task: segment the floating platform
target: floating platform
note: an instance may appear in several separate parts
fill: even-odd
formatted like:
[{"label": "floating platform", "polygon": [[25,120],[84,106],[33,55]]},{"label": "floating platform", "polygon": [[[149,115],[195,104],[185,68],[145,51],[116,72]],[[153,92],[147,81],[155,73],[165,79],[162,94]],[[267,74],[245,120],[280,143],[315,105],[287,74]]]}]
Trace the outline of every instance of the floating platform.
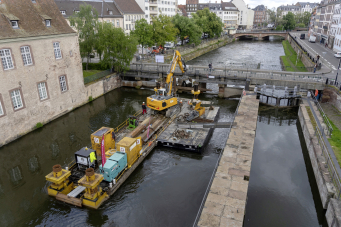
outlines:
[{"label": "floating platform", "polygon": [[[183,119],[193,111],[189,108],[191,107],[188,103],[189,99],[182,99],[183,103],[183,107],[181,108],[181,112],[178,114],[176,119],[158,136],[157,141],[157,145],[167,147],[185,150],[195,152],[201,153],[203,149],[206,145],[209,140],[214,128],[206,128],[202,127],[202,125],[197,128],[184,129],[183,127],[179,127],[180,123],[182,126],[187,122]],[[205,107],[205,114],[202,116],[193,120],[192,122],[213,122],[217,121],[220,107]]]}]

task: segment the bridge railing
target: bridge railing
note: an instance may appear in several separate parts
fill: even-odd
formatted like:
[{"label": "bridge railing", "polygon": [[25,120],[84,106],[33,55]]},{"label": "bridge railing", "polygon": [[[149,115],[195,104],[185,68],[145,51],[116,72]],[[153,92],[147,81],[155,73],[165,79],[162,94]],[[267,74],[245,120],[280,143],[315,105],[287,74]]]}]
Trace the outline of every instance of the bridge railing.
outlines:
[{"label": "bridge railing", "polygon": [[[186,74],[190,74],[195,75],[201,79],[214,80],[222,78],[227,78],[234,79],[232,78],[245,79],[267,79],[289,81],[307,82],[321,83],[325,83],[325,79],[322,75],[311,73],[288,72],[282,71],[275,71],[263,70],[249,69],[245,70],[237,68],[227,68],[229,67],[221,68],[215,68],[211,70],[208,67],[188,65],[187,68]],[[155,73],[157,72],[167,74],[171,67],[167,64],[144,64],[136,63],[130,66],[131,70],[147,72]],[[175,73],[182,73],[180,69],[176,67]]]},{"label": "bridge railing", "polygon": [[244,31],[242,30],[238,30],[237,29],[236,34],[245,33],[257,34],[262,33],[276,33],[285,34],[288,32],[284,31],[246,31],[248,30]]}]

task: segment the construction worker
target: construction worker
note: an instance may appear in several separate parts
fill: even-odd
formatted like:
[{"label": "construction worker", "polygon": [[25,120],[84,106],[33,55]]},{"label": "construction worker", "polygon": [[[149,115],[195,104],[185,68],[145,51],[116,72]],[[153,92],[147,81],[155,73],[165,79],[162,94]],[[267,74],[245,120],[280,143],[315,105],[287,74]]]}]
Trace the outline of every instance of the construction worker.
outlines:
[{"label": "construction worker", "polygon": [[180,107],[180,112],[181,112],[183,104],[181,99],[179,105]]},{"label": "construction worker", "polygon": [[142,107],[142,114],[143,116],[146,112],[147,115],[147,110],[145,104],[145,102],[143,102]]}]

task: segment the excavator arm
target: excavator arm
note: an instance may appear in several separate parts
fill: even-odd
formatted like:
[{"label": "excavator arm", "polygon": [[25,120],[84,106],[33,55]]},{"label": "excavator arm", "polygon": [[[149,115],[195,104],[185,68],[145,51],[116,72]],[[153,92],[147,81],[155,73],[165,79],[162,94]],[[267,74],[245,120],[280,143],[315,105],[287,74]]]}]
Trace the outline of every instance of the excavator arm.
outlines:
[{"label": "excavator arm", "polygon": [[174,53],[174,54],[170,70],[169,74],[167,75],[166,84],[168,85],[167,88],[167,95],[170,96],[172,91],[173,82],[174,78],[173,77],[176,66],[178,64],[183,74],[184,73],[186,72],[186,67],[185,63],[182,58],[180,52],[176,50]]}]

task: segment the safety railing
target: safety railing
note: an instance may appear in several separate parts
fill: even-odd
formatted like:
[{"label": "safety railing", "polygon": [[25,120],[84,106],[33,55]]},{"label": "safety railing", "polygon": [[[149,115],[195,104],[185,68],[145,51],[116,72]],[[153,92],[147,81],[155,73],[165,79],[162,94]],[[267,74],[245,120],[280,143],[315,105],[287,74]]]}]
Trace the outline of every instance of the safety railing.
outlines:
[{"label": "safety railing", "polygon": [[[114,127],[114,132],[116,133],[120,131],[123,127],[128,125],[129,121],[129,118],[128,118],[118,126],[115,128]],[[132,116],[137,117],[142,114],[142,110],[141,110],[137,112]]]},{"label": "safety railing", "polygon": [[111,70],[109,69],[104,71],[103,71],[92,75],[84,78],[84,84],[87,84],[91,82],[95,81],[111,74],[112,74]]},{"label": "safety railing", "polygon": [[[215,76],[219,78],[230,77],[243,78],[248,79],[252,78],[282,80],[295,81],[308,82],[321,83],[325,83],[326,78],[321,75],[312,73],[286,72],[282,71],[278,71],[249,69],[242,69],[230,67],[225,67],[223,68],[219,67],[211,69],[207,67],[199,66],[192,66],[187,66],[186,74],[194,74],[197,76],[204,78],[208,78],[208,75]],[[130,70],[141,71],[153,73],[154,72],[165,73],[169,73],[169,64],[146,64],[136,63],[131,65]],[[174,73],[182,73],[180,69],[176,68]],[[216,79],[215,77],[211,79]]]},{"label": "safety railing", "polygon": [[[218,168],[221,158],[223,154],[223,151],[222,151],[219,156],[218,160],[217,161],[211,177],[204,195],[194,222],[193,227],[197,227],[198,222],[203,209],[209,192],[212,184],[215,177],[216,172]],[[232,118],[232,121],[230,121],[230,125],[229,128],[231,129],[227,137],[226,141],[226,143],[228,139],[231,131],[232,129],[232,125],[238,113],[239,107],[241,103],[242,99],[244,95],[243,96],[244,91],[241,96],[235,112]]]},{"label": "safety railing", "polygon": [[323,131],[321,132],[318,127],[319,126],[316,126],[315,131],[315,135],[317,138],[322,151],[322,155],[324,156],[326,164],[326,166],[328,169],[329,174],[334,185],[336,190],[336,194],[333,198],[340,199],[341,185],[340,177],[337,172],[335,168],[335,165],[338,165],[338,163],[335,164],[331,158],[325,142],[323,136]]},{"label": "safety railing", "polygon": [[312,99],[313,97],[314,102],[318,109],[320,113],[327,128],[327,132],[329,132],[326,134],[330,136],[332,133],[333,129],[328,118],[327,117],[320,104],[313,93],[312,91],[311,94]]}]

